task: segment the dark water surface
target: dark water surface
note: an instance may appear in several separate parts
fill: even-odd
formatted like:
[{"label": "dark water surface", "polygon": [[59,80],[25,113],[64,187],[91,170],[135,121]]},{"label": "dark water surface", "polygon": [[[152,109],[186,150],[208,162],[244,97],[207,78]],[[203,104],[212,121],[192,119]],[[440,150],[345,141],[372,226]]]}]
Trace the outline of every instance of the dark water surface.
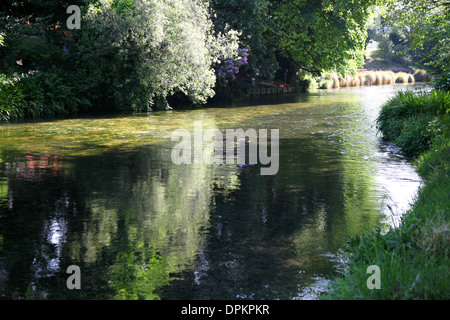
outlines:
[{"label": "dark water surface", "polygon": [[[413,199],[421,182],[414,169],[394,146],[383,144],[376,130],[375,121],[381,106],[397,90],[413,90],[414,86],[397,85],[321,91],[289,97],[285,96],[262,97],[251,102],[237,101],[227,107],[135,114],[2,124],[0,128],[0,298],[8,299],[313,299],[327,288],[330,276],[341,267],[338,251],[348,237],[372,230],[381,222],[395,226]],[[192,130],[194,120],[201,120],[204,128],[280,129],[279,169],[276,175],[260,175],[260,165],[210,165],[206,164],[176,165],[171,161],[171,133],[178,128]],[[66,284],[69,265],[79,266],[81,273],[81,290],[69,290]]]}]

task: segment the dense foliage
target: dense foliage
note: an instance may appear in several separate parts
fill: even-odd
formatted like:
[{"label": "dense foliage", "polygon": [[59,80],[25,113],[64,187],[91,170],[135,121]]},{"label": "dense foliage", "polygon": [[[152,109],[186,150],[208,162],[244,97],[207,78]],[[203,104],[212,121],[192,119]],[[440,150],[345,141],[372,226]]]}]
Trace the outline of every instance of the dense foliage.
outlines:
[{"label": "dense foliage", "polygon": [[436,88],[441,89],[449,90],[450,86],[450,60],[449,56],[450,48],[450,3],[445,0],[405,0],[389,2],[390,6],[384,15],[383,20],[384,24],[392,27],[388,32],[373,36],[373,39],[379,41],[382,47],[381,54],[384,59],[392,60],[410,66],[424,66],[433,77]]},{"label": "dense foliage", "polygon": [[269,0],[250,0],[246,1],[226,0],[210,0],[211,7],[214,11],[213,21],[215,29],[222,32],[230,28],[237,30],[241,33],[240,39],[243,48],[249,50],[248,55],[248,63],[242,70],[247,76],[264,78],[265,79],[272,79],[277,71],[278,65],[274,50],[275,40],[273,36],[274,23],[270,13],[271,4]]},{"label": "dense foliage", "polygon": [[[216,79],[214,65],[220,65],[221,60],[230,61],[242,59],[238,51],[238,33],[231,29],[219,33],[214,30],[207,2],[196,0],[164,1],[151,0],[100,0],[84,5],[83,9],[81,29],[67,30],[64,20],[36,17],[31,13],[30,4],[24,4],[19,20],[12,16],[4,21],[2,28],[6,37],[6,44],[3,48],[5,66],[3,73],[8,74],[17,71],[37,70],[36,74],[45,73],[58,69],[66,82],[67,78],[72,79],[66,85],[73,85],[72,89],[85,95],[94,107],[104,109],[124,109],[145,110],[168,107],[167,98],[177,93],[181,93],[194,103],[203,103],[214,94]],[[46,7],[49,11],[61,12],[66,9],[65,3],[59,3],[56,8]],[[2,90],[8,91],[10,84],[2,84]],[[75,109],[76,105],[65,105],[64,109]],[[20,75],[17,81],[22,81]]]},{"label": "dense foliage", "polygon": [[213,32],[213,26],[208,14],[208,7],[201,1],[188,0],[176,1],[136,0],[126,9],[118,10],[123,1],[116,1],[117,5],[102,1],[97,5],[91,5],[85,16],[82,29],[75,35],[76,59],[81,80],[94,91],[100,94],[99,99],[126,110],[131,101],[133,109],[149,109],[154,106],[163,108],[166,104],[166,98],[176,92],[181,92],[190,98],[194,103],[203,103],[214,94],[213,89],[216,80],[212,65],[218,62],[220,57],[232,60],[237,58],[238,41],[236,32],[230,31],[221,34]]},{"label": "dense foliage", "polygon": [[287,55],[299,68],[310,73],[319,74],[323,71],[336,71],[341,73],[354,72],[363,65],[364,59],[365,42],[367,35],[367,24],[369,16],[369,7],[376,4],[376,1],[367,0],[363,1],[330,1],[326,0],[320,1],[291,0],[282,2],[278,5],[274,14],[279,30],[279,46],[283,54]]}]

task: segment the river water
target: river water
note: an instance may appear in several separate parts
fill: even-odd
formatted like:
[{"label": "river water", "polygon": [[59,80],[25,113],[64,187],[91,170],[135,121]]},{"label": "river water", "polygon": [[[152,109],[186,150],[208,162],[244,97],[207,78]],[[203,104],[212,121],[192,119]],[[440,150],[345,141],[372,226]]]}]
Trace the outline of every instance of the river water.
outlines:
[{"label": "river water", "polygon": [[[375,121],[381,106],[397,90],[413,90],[419,85],[396,85],[326,90],[303,94],[263,96],[208,108],[138,114],[121,114],[3,123],[0,128],[0,298],[6,299],[314,299],[327,289],[330,277],[342,267],[338,250],[350,236],[373,230],[380,224],[395,227],[415,196],[421,182],[413,167],[395,146],[383,142],[377,132]],[[201,121],[203,129],[279,129],[279,170],[273,175],[261,175],[261,164],[175,164],[171,157],[175,142],[170,139],[175,129],[193,130],[195,121]],[[79,278],[70,278],[75,284],[79,279],[80,289],[69,289],[67,268],[72,265],[79,266]]]}]

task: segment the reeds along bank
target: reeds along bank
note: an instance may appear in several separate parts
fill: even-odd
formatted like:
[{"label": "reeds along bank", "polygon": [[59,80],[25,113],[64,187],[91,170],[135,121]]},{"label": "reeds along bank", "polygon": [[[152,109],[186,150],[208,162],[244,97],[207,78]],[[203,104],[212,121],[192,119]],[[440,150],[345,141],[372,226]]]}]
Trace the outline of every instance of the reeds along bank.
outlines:
[{"label": "reeds along bank", "polygon": [[386,71],[361,71],[354,75],[341,76],[337,74],[329,74],[323,75],[319,82],[319,88],[324,89],[328,89],[344,87],[366,86],[373,85],[388,85],[396,83],[413,83],[417,81],[427,81],[425,72],[421,71],[417,71],[413,73]]}]

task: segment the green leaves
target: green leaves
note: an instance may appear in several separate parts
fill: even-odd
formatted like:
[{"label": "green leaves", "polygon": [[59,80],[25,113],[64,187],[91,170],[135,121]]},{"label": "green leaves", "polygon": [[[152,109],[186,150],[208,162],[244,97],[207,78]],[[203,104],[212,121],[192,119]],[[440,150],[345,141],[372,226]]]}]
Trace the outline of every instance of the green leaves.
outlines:
[{"label": "green leaves", "polygon": [[292,59],[299,68],[314,74],[318,74],[323,71],[336,71],[344,74],[353,72],[364,63],[364,45],[367,34],[366,27],[369,15],[368,8],[375,1],[360,1],[356,3],[348,1],[318,1],[313,3],[301,0],[290,0],[279,4],[275,12],[280,32],[279,47],[286,56]]},{"label": "green leaves", "polygon": [[398,26],[412,28],[410,35],[410,51],[416,51],[420,53],[423,62],[427,66],[429,73],[434,76],[434,84],[437,89],[450,90],[450,71],[448,66],[450,65],[450,7],[447,0],[419,0],[415,1],[409,0],[402,0],[403,10],[392,8],[392,18]]},{"label": "green leaves", "polygon": [[99,102],[108,104],[117,109],[129,109],[132,105],[135,110],[163,109],[168,107],[167,99],[177,93],[182,93],[195,103],[203,103],[214,94],[213,88],[216,80],[212,66],[219,56],[233,56],[238,46],[238,39],[236,33],[232,31],[219,34],[214,32],[207,5],[203,1],[191,0],[170,1],[166,0],[137,0],[132,2],[124,0],[117,0],[112,3],[101,0],[97,6],[91,5],[84,19],[84,24],[76,41],[76,53],[79,69],[78,77],[89,87],[100,93]]},{"label": "green leaves", "polygon": [[448,115],[447,110],[450,110],[450,93],[436,90],[430,93],[424,92],[412,92],[408,91],[404,92],[400,91],[384,105],[377,120],[379,128],[385,138],[393,141],[409,155],[416,155],[424,151],[429,150],[431,143],[435,138],[441,135],[446,125],[444,121]]}]

